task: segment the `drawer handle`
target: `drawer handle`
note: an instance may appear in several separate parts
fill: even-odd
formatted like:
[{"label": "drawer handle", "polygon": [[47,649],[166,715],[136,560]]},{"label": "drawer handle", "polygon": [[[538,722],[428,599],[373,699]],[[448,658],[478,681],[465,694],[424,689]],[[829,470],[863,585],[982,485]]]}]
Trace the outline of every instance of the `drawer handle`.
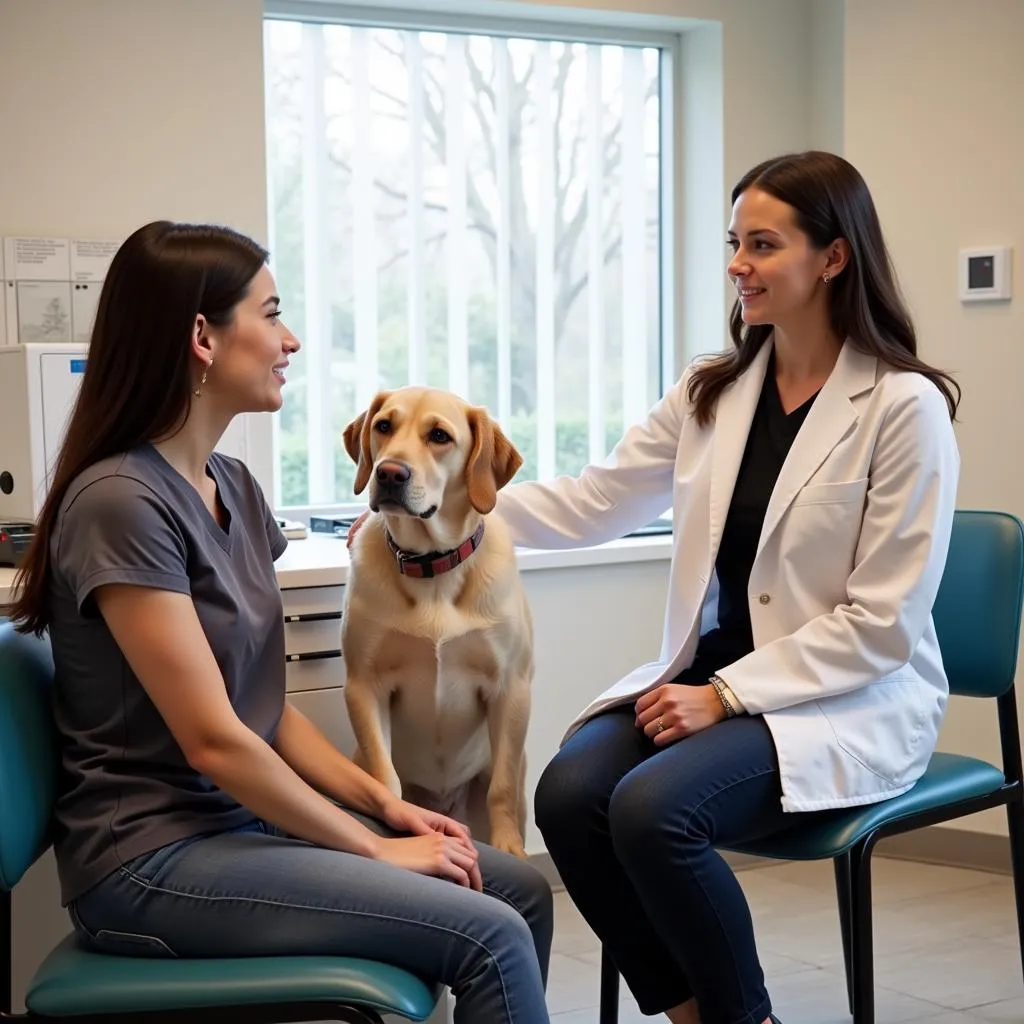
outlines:
[{"label": "drawer handle", "polygon": [[339,611],[313,612],[309,613],[287,614],[284,617],[284,621],[288,623],[297,622],[304,622],[334,620],[340,620],[343,612]]},{"label": "drawer handle", "polygon": [[286,654],[286,662],[294,662],[326,659],[333,658],[342,658],[342,653],[340,649],[326,651]]}]

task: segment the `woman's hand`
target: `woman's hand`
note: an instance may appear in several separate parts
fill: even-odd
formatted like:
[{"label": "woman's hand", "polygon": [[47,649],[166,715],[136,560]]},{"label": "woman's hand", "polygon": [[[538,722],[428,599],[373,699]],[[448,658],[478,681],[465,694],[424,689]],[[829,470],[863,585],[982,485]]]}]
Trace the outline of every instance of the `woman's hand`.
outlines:
[{"label": "woman's hand", "polygon": [[413,837],[436,835],[449,837],[464,847],[473,858],[473,863],[469,875],[469,885],[478,891],[482,891],[482,882],[477,864],[478,855],[467,827],[451,818],[400,799],[393,799],[386,804],[381,815],[382,821],[396,831],[410,833]]},{"label": "woman's hand", "polygon": [[436,832],[457,838],[468,846],[472,846],[472,841],[467,827],[451,818],[400,799],[395,798],[387,803],[381,815],[383,822],[396,831],[410,833],[414,835],[425,835]]},{"label": "woman's hand", "polygon": [[455,837],[432,831],[422,835],[394,838],[380,837],[373,858],[421,874],[444,878],[477,891],[482,891],[482,883],[478,863],[478,852],[471,844],[467,845]]},{"label": "woman's hand", "polygon": [[636,724],[657,746],[662,747],[703,730],[725,719],[726,712],[715,688],[710,684],[699,686],[672,684],[665,684],[641,696],[636,703]]}]

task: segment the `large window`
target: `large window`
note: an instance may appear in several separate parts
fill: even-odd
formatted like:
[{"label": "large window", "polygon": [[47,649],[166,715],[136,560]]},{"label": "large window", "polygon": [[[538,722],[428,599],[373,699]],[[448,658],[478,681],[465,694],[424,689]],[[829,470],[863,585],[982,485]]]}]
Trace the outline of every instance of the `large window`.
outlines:
[{"label": "large window", "polygon": [[305,346],[292,361],[284,409],[276,421],[275,505],[321,507],[353,502],[354,468],[342,445],[341,431],[377,390],[416,382],[447,388],[491,409],[525,457],[520,480],[578,472],[587,461],[603,459],[628,424],[641,419],[662,391],[665,348],[672,345],[661,302],[671,235],[663,221],[668,77],[673,66],[660,44],[579,40],[563,29],[554,34],[425,30],[421,27],[313,22],[270,16],[265,24],[267,139],[272,264],[283,299],[284,318]]}]

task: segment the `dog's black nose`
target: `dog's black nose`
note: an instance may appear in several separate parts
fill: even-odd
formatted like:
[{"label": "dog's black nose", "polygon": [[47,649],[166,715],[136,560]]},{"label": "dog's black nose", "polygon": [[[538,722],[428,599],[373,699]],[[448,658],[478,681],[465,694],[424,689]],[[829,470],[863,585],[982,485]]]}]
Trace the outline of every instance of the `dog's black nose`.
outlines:
[{"label": "dog's black nose", "polygon": [[411,476],[409,467],[400,462],[392,461],[384,461],[376,468],[376,477],[379,484],[389,488],[394,488],[407,484]]}]

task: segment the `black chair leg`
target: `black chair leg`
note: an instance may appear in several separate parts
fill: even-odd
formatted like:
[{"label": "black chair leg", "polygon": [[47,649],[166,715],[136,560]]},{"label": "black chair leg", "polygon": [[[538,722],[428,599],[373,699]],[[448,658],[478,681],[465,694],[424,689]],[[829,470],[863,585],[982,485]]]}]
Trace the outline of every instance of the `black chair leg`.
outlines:
[{"label": "black chair leg", "polygon": [[618,1024],[619,978],[619,973],[606,948],[602,946],[600,997],[599,1024]]},{"label": "black chair leg", "polygon": [[871,856],[874,844],[874,837],[869,835],[850,852],[851,909],[851,949],[853,988],[853,1024],[875,1024],[872,917],[871,872]]},{"label": "black chair leg", "polygon": [[1024,803],[1017,801],[1007,805],[1008,827],[1010,841],[1011,869],[1014,882],[1016,909],[1022,968],[1024,972]]},{"label": "black chair leg", "polygon": [[834,859],[835,878],[844,960],[848,1006],[851,1016],[854,1012],[854,988],[853,979],[851,905],[852,892],[851,885],[851,854],[847,852]]}]

